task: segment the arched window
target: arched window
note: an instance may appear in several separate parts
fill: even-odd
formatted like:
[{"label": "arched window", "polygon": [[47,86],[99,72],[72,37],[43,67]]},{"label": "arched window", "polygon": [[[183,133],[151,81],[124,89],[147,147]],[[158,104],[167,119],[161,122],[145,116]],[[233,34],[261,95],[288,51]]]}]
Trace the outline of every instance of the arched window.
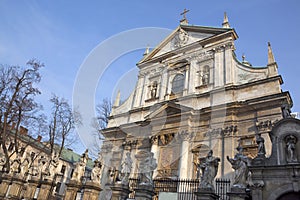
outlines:
[{"label": "arched window", "polygon": [[175,94],[182,93],[182,92],[184,88],[185,76],[181,74],[177,74],[174,78],[172,84],[172,93]]}]

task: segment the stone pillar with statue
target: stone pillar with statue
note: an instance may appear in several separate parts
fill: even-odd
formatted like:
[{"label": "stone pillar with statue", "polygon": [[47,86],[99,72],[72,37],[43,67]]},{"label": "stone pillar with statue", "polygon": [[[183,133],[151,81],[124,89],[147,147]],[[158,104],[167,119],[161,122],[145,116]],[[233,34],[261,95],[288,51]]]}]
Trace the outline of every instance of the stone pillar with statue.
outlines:
[{"label": "stone pillar with statue", "polygon": [[86,182],[86,183],[83,188],[83,200],[97,200],[99,199],[99,195],[102,189],[101,188],[100,183],[102,168],[102,164],[100,156],[99,158],[94,161],[94,165],[91,174],[91,180]]},{"label": "stone pillar with statue", "polygon": [[198,200],[215,200],[219,198],[219,196],[215,194],[215,190],[213,184],[218,171],[219,161],[220,163],[220,159],[219,157],[215,157],[213,156],[213,152],[214,151],[210,150],[205,158],[202,163],[198,166],[202,172],[202,176],[201,177],[199,186],[196,192],[195,193],[197,197]]},{"label": "stone pillar with statue", "polygon": [[154,194],[153,179],[153,171],[156,169],[157,165],[153,152],[145,151],[139,151],[135,157],[138,161],[139,165],[138,164],[139,176],[139,181],[137,189],[135,191],[135,199],[138,200],[151,200],[155,193]]},{"label": "stone pillar with statue", "polygon": [[[249,164],[249,159],[248,157],[243,155],[243,149],[240,144],[239,144],[237,148],[236,148],[238,152],[236,154],[233,158],[229,158],[227,155],[227,160],[231,163],[233,170],[234,168],[234,172],[233,183],[230,192],[227,193],[231,200],[244,200],[249,198],[249,194],[246,191],[247,186],[248,182],[249,173],[248,162]],[[260,144],[263,146],[258,145],[260,154],[265,154],[264,144]],[[259,135],[258,139],[261,136]]]},{"label": "stone pillar with statue", "polygon": [[65,196],[64,198],[65,200],[74,199],[76,198],[77,192],[82,186],[82,178],[84,175],[86,165],[89,158],[88,155],[88,149],[86,149],[86,150],[82,155],[79,161],[75,164],[75,168],[73,174],[73,175],[69,183],[66,184],[67,187]]},{"label": "stone pillar with statue", "polygon": [[120,181],[115,182],[110,188],[111,188],[112,192],[112,196],[111,200],[125,200],[127,199],[130,192],[129,187],[129,177],[131,172],[133,161],[132,161],[130,152],[126,152],[126,155],[124,160],[121,164],[121,170]]}]

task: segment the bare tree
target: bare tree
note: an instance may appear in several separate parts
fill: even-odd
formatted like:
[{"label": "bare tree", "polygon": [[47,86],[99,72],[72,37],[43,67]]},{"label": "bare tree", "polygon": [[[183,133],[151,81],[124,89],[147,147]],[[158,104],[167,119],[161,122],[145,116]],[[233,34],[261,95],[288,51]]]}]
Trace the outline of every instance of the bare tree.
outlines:
[{"label": "bare tree", "polygon": [[103,140],[102,130],[106,128],[108,123],[108,122],[112,107],[112,103],[106,98],[107,99],[103,99],[101,103],[99,103],[96,107],[96,117],[92,119],[91,124],[91,125],[94,129],[95,130],[94,135],[95,136],[94,141],[93,147],[90,152],[92,156],[93,156],[97,157],[100,150],[100,145]]},{"label": "bare tree", "polygon": [[60,145],[59,146],[59,150],[58,155],[60,156],[64,147],[69,145],[75,141],[76,139],[76,135],[72,132],[75,128],[75,126],[81,123],[81,117],[79,112],[77,111],[72,111],[72,109],[67,100],[66,100],[55,95],[54,94],[50,100],[52,104],[52,111],[50,120],[49,124],[49,128],[48,132],[50,148],[52,153],[56,144]]},{"label": "bare tree", "polygon": [[[17,142],[19,129],[22,123],[26,123],[26,121],[32,120],[35,118],[36,114],[40,107],[36,102],[34,98],[37,95],[41,93],[35,85],[40,82],[41,78],[39,71],[43,64],[35,60],[29,60],[26,67],[14,66],[8,66],[0,65],[0,105],[1,103],[0,112],[0,144],[5,156],[6,162],[5,167],[8,172],[10,168],[9,158],[14,153],[18,153],[19,150],[18,141]],[[14,149],[13,153],[9,155],[7,148],[8,138],[11,138],[11,133],[14,133]]]},{"label": "bare tree", "polygon": [[101,103],[96,106],[97,119],[99,126],[100,130],[105,129],[108,123],[108,122],[112,107],[112,104],[110,100],[106,98],[104,99],[103,99]]}]

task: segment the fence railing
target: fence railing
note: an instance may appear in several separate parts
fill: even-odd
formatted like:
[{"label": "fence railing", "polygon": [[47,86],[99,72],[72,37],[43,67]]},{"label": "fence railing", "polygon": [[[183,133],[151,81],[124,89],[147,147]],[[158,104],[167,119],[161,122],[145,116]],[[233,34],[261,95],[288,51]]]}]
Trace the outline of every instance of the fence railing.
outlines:
[{"label": "fence railing", "polygon": [[[197,198],[194,192],[196,192],[200,182],[199,179],[155,179],[153,180],[154,186],[154,190],[157,196],[161,192],[168,192],[177,193],[178,195],[178,200],[196,200]],[[228,199],[226,195],[226,194],[230,189],[230,180],[224,179],[216,179],[215,183],[215,187],[216,193],[220,198],[218,199],[222,200],[226,200]],[[135,190],[138,186],[138,179],[130,179],[129,182],[129,186],[132,193],[131,193],[129,197],[131,198],[135,198]]]},{"label": "fence railing", "polygon": [[215,186],[216,194],[219,195],[219,199],[222,200],[229,200],[229,197],[227,196],[227,192],[231,191],[230,190],[230,180],[228,179],[216,179],[215,182]]}]

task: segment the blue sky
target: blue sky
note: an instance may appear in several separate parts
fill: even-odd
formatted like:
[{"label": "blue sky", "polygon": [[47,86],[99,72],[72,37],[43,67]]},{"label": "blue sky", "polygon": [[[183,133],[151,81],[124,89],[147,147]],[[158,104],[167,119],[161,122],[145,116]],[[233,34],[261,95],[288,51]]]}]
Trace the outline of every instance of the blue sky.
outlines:
[{"label": "blue sky", "polygon": [[[129,0],[125,1],[119,0],[90,1],[68,0],[62,1],[54,0],[50,1],[16,0],[0,0],[0,64],[24,65],[30,58],[37,58],[47,66],[42,70],[43,78],[40,87],[43,93],[39,100],[46,106],[52,92],[71,100],[74,84],[81,65],[94,48],[112,36],[131,29],[147,27],[156,27],[170,29],[175,29],[179,24],[180,14],[185,7],[191,11],[187,14],[190,24],[220,27],[223,19],[224,10],[228,14],[230,25],[234,27],[240,38],[236,42],[236,52],[239,59],[244,52],[247,60],[255,66],[265,66],[267,62],[267,42],[270,41],[279,67],[279,72],[284,78],[283,90],[289,90],[294,102],[293,111],[300,111],[299,99],[300,95],[298,87],[300,83],[299,49],[300,45],[299,33],[300,25],[300,0],[257,0],[245,1],[223,0],[201,1],[197,0],[183,1],[169,0],[165,1],[159,0],[146,1],[140,0]],[[119,84],[124,95],[133,88],[136,75],[135,65],[142,57],[143,49],[137,49],[112,61],[110,67],[101,75],[95,97],[95,102],[100,102],[102,98],[115,96]],[[145,35],[145,46],[150,43]],[[152,42],[150,46],[156,45]]]}]

